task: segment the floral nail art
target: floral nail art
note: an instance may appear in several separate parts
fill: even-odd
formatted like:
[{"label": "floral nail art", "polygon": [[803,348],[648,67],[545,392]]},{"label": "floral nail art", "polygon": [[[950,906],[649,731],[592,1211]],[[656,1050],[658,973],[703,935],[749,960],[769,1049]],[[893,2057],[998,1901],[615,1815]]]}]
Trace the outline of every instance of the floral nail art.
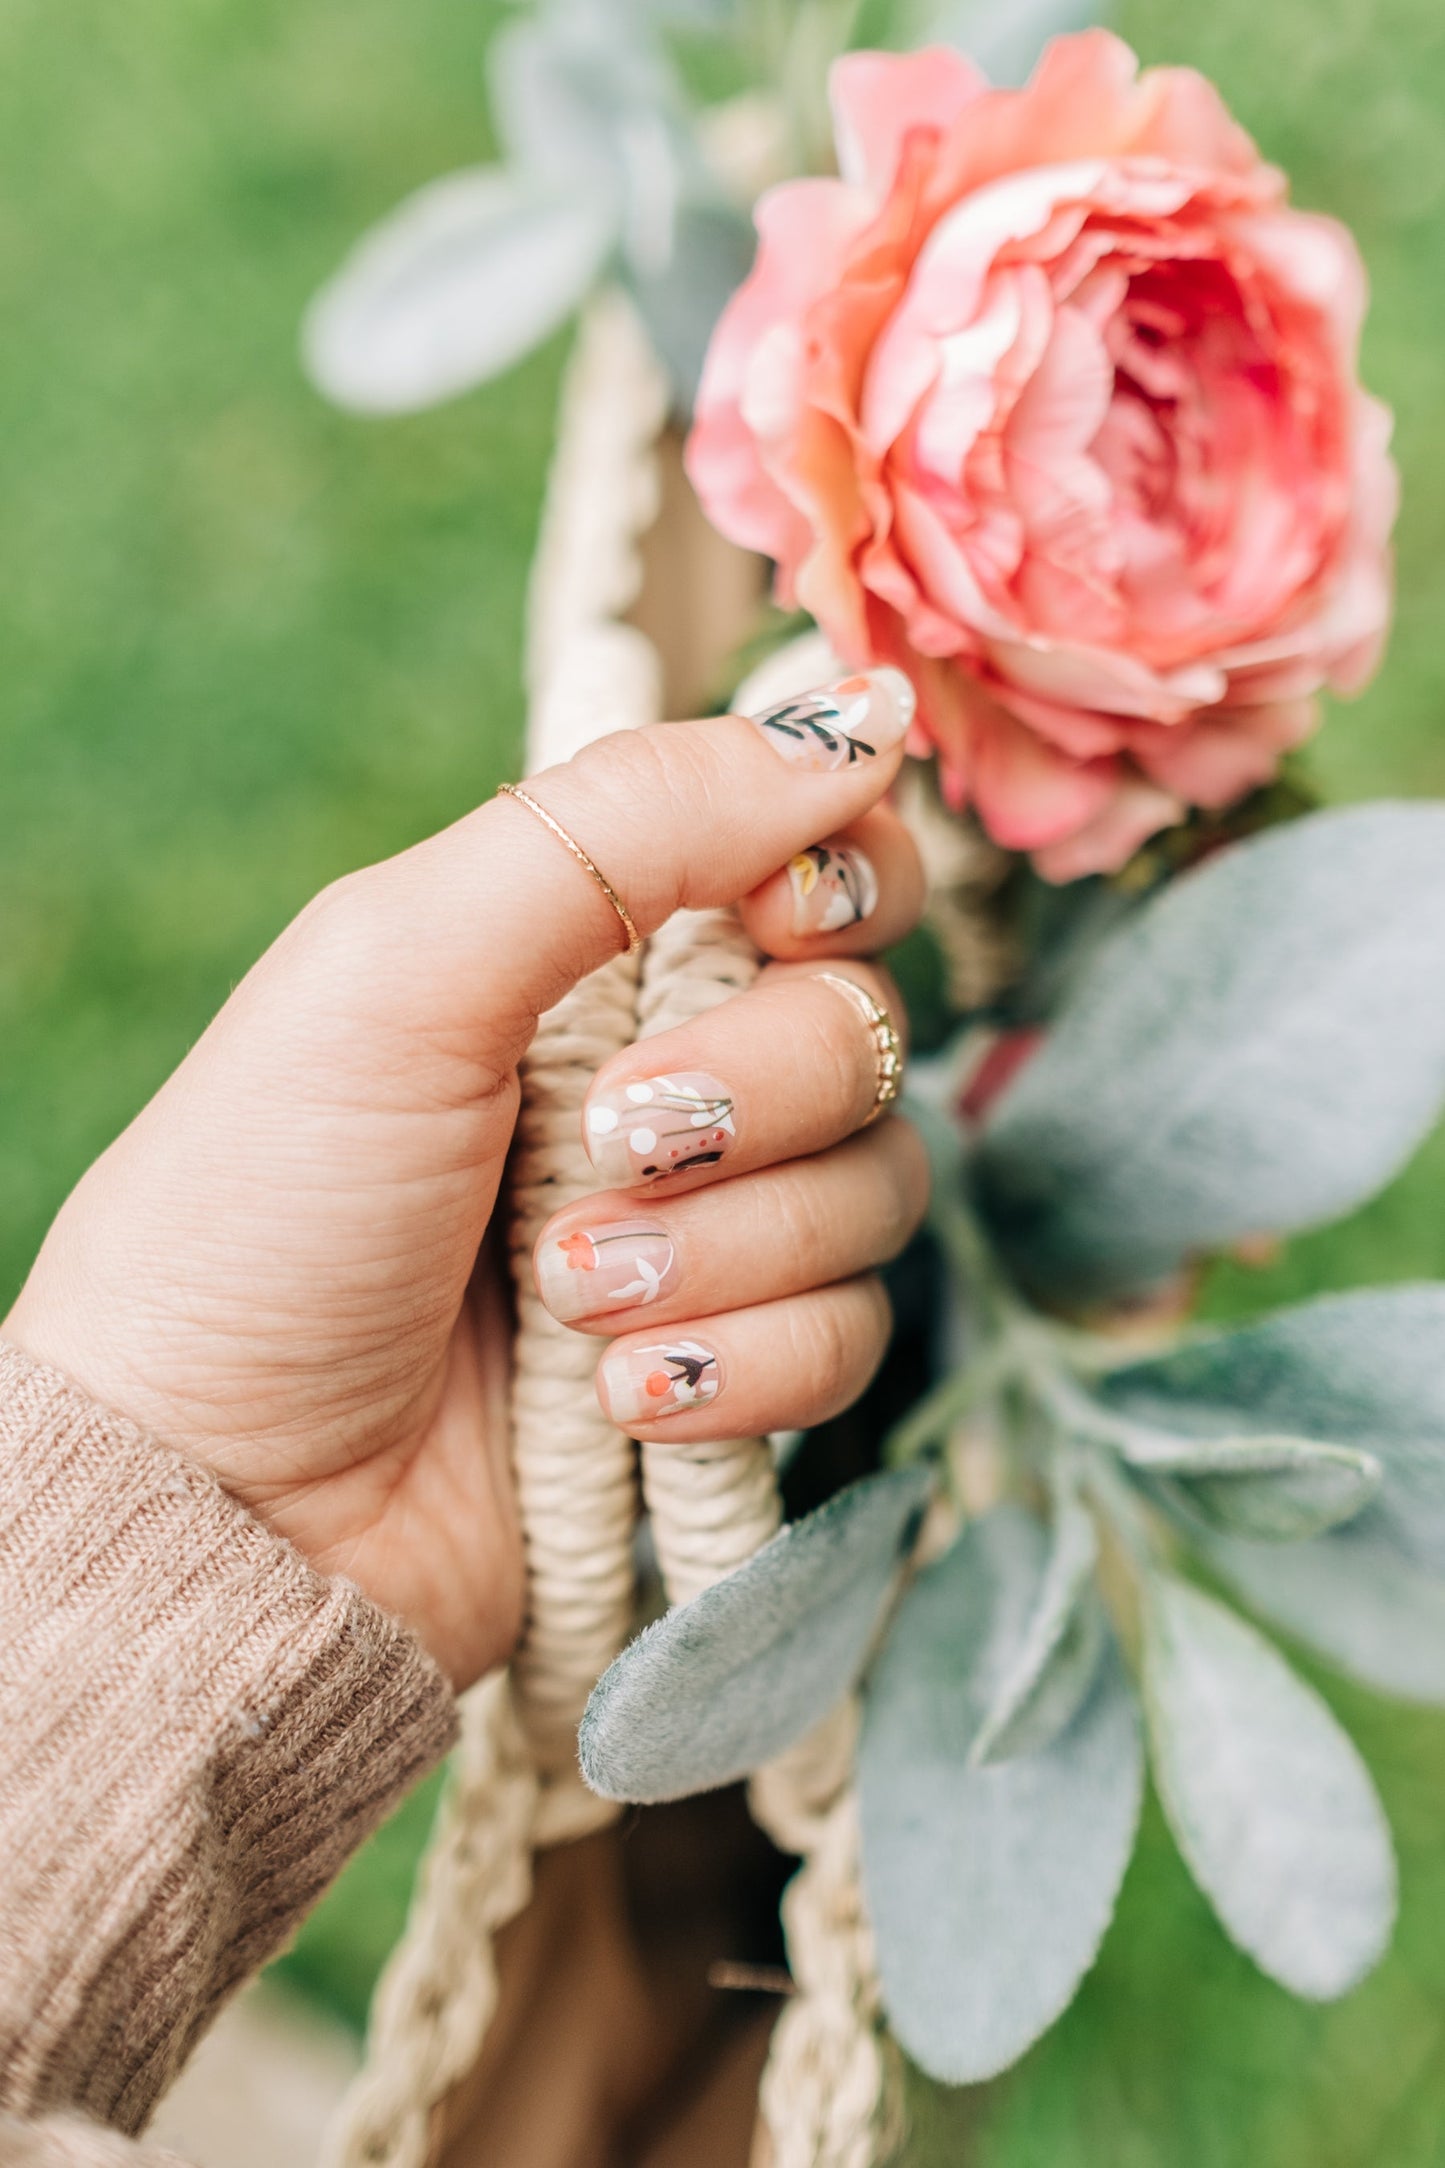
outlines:
[{"label": "floral nail art", "polygon": [[674,1244],[664,1228],[654,1224],[630,1223],[568,1233],[541,1244],[537,1253],[537,1279],[544,1303],[554,1317],[565,1323],[617,1309],[648,1306],[672,1291],[678,1277]]},{"label": "floral nail art", "polygon": [[605,1181],[622,1186],[653,1180],[667,1174],[693,1172],[720,1162],[736,1138],[732,1097],[718,1079],[704,1073],[684,1073],[637,1081],[599,1093],[586,1109],[585,1142],[591,1162]]},{"label": "floral nail art", "polygon": [[610,1414],[620,1426],[648,1421],[703,1405],[715,1398],[721,1386],[720,1361],[715,1351],[694,1340],[677,1341],[615,1351],[604,1360],[602,1372]]},{"label": "floral nail art", "polygon": [[917,706],[911,683],[902,672],[889,667],[851,677],[777,704],[752,718],[762,734],[789,763],[818,771],[832,771],[868,760],[897,743],[907,732]]},{"label": "floral nail art", "polygon": [[812,935],[837,931],[866,919],[875,908],[879,894],[876,874],[866,855],[854,846],[818,844],[799,854],[789,863],[788,872],[793,898],[792,931],[797,935]]}]

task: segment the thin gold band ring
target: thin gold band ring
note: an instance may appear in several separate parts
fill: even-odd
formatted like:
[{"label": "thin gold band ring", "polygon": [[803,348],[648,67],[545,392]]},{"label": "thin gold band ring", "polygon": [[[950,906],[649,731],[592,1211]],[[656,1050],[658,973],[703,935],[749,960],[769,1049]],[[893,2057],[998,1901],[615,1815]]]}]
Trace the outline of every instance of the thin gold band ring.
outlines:
[{"label": "thin gold band ring", "polygon": [[864,1127],[879,1118],[898,1098],[902,1084],[904,1061],[901,1039],[886,1009],[870,995],[858,981],[841,974],[819,972],[813,975],[846,998],[867,1027],[873,1045],[876,1063],[876,1093],[874,1105],[865,1119]]},{"label": "thin gold band ring", "polygon": [[577,840],[523,788],[509,784],[499,786],[499,793],[511,797],[530,811],[557,839],[588,874],[600,889],[620,921],[625,937],[626,953],[636,953],[642,948],[643,940],[624,900]]}]

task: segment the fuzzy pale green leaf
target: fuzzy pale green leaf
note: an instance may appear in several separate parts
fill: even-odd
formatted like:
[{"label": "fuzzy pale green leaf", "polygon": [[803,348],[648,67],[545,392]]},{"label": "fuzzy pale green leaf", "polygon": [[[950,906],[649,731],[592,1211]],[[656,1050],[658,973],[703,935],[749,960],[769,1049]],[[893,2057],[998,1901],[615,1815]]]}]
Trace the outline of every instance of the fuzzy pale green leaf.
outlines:
[{"label": "fuzzy pale green leaf", "polygon": [[735,208],[721,203],[683,203],[676,214],[674,243],[665,267],[653,273],[634,270],[628,284],[656,349],[666,366],[680,402],[689,410],[695,397],[709,341],[724,306],[748,272],[756,242],[750,222]]},{"label": "fuzzy pale green leaf", "polygon": [[1158,1358],[1117,1370],[1099,1390],[1109,1407],[1134,1422],[1157,1426],[1206,1444],[1231,1435],[1287,1430],[1369,1456],[1381,1469],[1379,1487],[1366,1519],[1370,1528],[1425,1570],[1445,1574],[1445,1285],[1426,1283],[1325,1297],[1235,1331],[1205,1336]]},{"label": "fuzzy pale green leaf", "polygon": [[776,1756],[824,1716],[853,1685],[870,1649],[928,1490],[929,1477],[918,1468],[859,1481],[803,1520],[787,1527],[745,1565],[647,1628],[611,1665],[593,1691],[579,1734],[579,1755],[586,1782],[606,1797],[646,1802],[677,1798],[732,1782]]},{"label": "fuzzy pale green leaf", "polygon": [[645,275],[657,275],[668,265],[681,241],[677,216],[680,203],[701,188],[715,190],[689,126],[682,93],[662,44],[639,17],[603,11],[551,9],[512,20],[493,39],[487,60],[497,129],[513,166],[564,193],[606,208],[629,266]]},{"label": "fuzzy pale green leaf", "polygon": [[1345,1993],[1373,1967],[1389,1942],[1396,1902],[1394,1856],[1384,1814],[1359,1754],[1325,1705],[1256,1631],[1216,1600],[1170,1577],[1155,1576],[1145,1606],[1144,1689],[1154,1773],[1166,1814],[1186,1862],[1232,1938],[1272,1977],[1301,1996],[1325,2001]]},{"label": "fuzzy pale green leaf", "polygon": [[980,1202],[1019,1270],[1047,1290],[1103,1294],[1157,1283],[1190,1256],[1258,1231],[1295,1229],[1337,1217],[1380,1189],[1424,1136],[1445,1098],[1445,806],[1384,803],[1320,813],[1233,845],[1169,886],[1098,950],[1073,983],[1040,1051],[1000,1100],[975,1161]]},{"label": "fuzzy pale green leaf", "polygon": [[307,366],[318,387],[338,404],[362,412],[397,413],[423,408],[497,375],[531,351],[573,312],[594,282],[618,234],[615,206],[584,191],[560,192],[496,166],[459,172],[419,190],[360,242],[308,311],[303,340]]},{"label": "fuzzy pale green leaf", "polygon": [[1377,1508],[1369,1507],[1355,1522],[1317,1540],[1285,1548],[1222,1537],[1210,1537],[1203,1548],[1210,1563],[1256,1611],[1308,1644],[1362,1683],[1403,1699],[1445,1706],[1445,1581],[1410,1561],[1377,1525]]},{"label": "fuzzy pale green leaf", "polygon": [[1050,38],[1105,19],[1112,11],[1095,4],[1095,0],[933,0],[933,4],[914,11],[921,17],[918,45],[944,41],[955,45],[978,64],[991,82],[1004,85],[1023,84]]},{"label": "fuzzy pale green leaf", "polygon": [[992,2076],[1016,2060],[1067,2006],[1098,1951],[1132,1849],[1142,1784],[1142,1755],[1133,1697],[1112,1641],[1107,1642],[1088,1695],[1066,1728],[1041,1750],[980,1767],[972,1759],[974,1742],[1019,1661],[1039,1608],[1048,1544],[1038,1521],[1017,1508],[1002,1508],[969,1525],[956,1545],[912,1583],[867,1683],[858,1769],[864,1881],[886,2011],[897,2038],[922,2068],[946,2082],[970,2083]]},{"label": "fuzzy pale green leaf", "polygon": [[1129,1434],[1120,1449],[1126,1465],[1144,1479],[1151,1493],[1177,1517],[1256,1540],[1288,1543],[1309,1539],[1356,1516],[1378,1490],[1381,1466],[1370,1454],[1288,1435],[1179,1437],[1141,1428]]},{"label": "fuzzy pale green leaf", "polygon": [[1034,1611],[1025,1629],[1016,1658],[986,1714],[969,1752],[975,1766],[1035,1751],[1047,1745],[1072,1720],[1096,1674],[1107,1637],[1102,1612],[1091,1585],[1099,1551],[1093,1519],[1071,1492],[1063,1491],[1056,1501],[1050,1548]]}]

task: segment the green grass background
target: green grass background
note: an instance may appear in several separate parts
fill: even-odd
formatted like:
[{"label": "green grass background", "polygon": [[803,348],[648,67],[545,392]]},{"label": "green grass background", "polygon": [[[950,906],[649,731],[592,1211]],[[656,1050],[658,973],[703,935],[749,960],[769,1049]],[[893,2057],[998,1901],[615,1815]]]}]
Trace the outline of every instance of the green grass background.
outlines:
[{"label": "green grass background", "polygon": [[[432,416],[376,426],[331,414],[299,378],[294,335],[302,304],[354,234],[416,182],[487,152],[481,60],[495,6],[394,0],[2,0],[0,19],[0,1044],[0,1304],[10,1296],[64,1190],[174,1063],[249,961],[316,887],[351,864],[403,846],[487,794],[517,764],[523,587],[545,465],[563,342],[508,379]],[[916,2087],[913,2163],[1029,2168],[1445,2168],[1445,1720],[1329,1688],[1376,1769],[1401,1842],[1404,1905],[1396,1951],[1372,1982],[1329,2012],[1293,2004],[1229,1950],[1151,1819],[1100,1965],[1071,2013],[1010,2079],[975,2101]],[[1388,668],[1364,700],[1332,717],[1315,768],[1331,796],[1445,790],[1445,13],[1430,0],[1125,0],[1121,24],[1146,56],[1207,67],[1308,203],[1343,212],[1358,229],[1375,281],[1366,373],[1396,408],[1407,495],[1400,530],[1400,622]],[[1386,1195],[1346,1225],[1301,1241],[1268,1273],[1219,1272],[1208,1297],[1218,1315],[1361,1280],[1445,1274],[1445,1139],[1437,1139]],[[397,1926],[434,1793],[429,1788],[351,1868],[285,1963],[297,1981],[354,2020]]]}]

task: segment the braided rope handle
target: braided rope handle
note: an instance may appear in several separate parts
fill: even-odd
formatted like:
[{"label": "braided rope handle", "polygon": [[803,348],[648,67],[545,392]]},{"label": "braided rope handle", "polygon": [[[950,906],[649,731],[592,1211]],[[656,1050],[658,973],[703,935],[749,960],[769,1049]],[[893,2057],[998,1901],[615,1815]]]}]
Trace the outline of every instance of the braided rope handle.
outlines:
[{"label": "braided rope handle", "polygon": [[[745,1438],[685,1445],[642,1443],[642,1483],[660,1572],[670,1603],[683,1603],[744,1562],[776,1532],[782,1518],[773,1458],[767,1439]],[[649,943],[644,967],[639,1036],[651,1036],[692,1020],[753,983],[762,960],[730,911],[679,912]]]},{"label": "braided rope handle", "polygon": [[[579,1142],[581,1098],[597,1065],[635,1037],[639,960],[623,956],[577,988],[543,1020],[523,1068],[522,1106],[512,1168],[513,1221],[509,1247],[519,1315],[512,1397],[513,1446],[527,1575],[527,1629],[511,1672],[486,1679],[463,1698],[461,1737],[406,1927],[374,1997],[364,2070],[343,2102],[323,2148],[323,2168],[425,2168],[436,2107],[476,2060],[497,2000],[493,1936],[528,1903],[533,1847],[596,1827],[617,1810],[586,1792],[575,1769],[575,1729],[591,1685],[625,1638],[633,1614],[636,1481],[631,1443],[602,1416],[591,1388],[592,1354],[585,1342],[547,1317],[531,1288],[530,1245],[542,1220],[594,1181]],[[667,414],[666,385],[633,313],[620,295],[606,294],[588,311],[569,370],[530,598],[530,767],[567,758],[591,737],[659,716],[660,664],[648,641],[618,620],[642,581],[638,542],[655,517],[658,495],[655,446]]]},{"label": "braided rope handle", "polygon": [[538,1782],[530,1753],[513,1709],[507,1675],[499,1671],[464,1697],[460,1738],[450,1766],[448,1785],[422,1867],[403,1939],[389,1960],[374,1998],[365,2064],[322,2143],[321,2168],[426,2168],[435,2106],[470,2068],[497,2004],[498,1981],[492,1946],[495,1932],[525,1907],[531,1886],[529,1836],[536,1810]]}]

